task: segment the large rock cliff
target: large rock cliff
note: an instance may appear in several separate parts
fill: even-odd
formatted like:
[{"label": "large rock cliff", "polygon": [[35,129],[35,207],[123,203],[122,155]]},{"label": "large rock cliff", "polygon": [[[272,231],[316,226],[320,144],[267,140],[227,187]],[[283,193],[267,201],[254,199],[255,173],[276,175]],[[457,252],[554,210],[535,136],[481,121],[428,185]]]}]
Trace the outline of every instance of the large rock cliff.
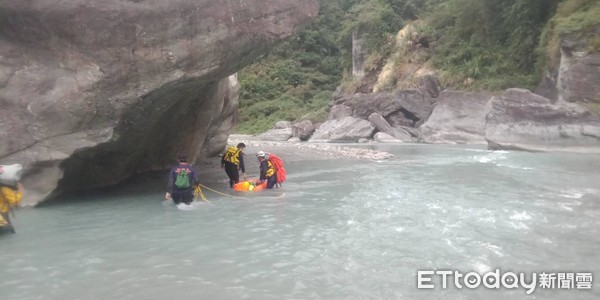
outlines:
[{"label": "large rock cliff", "polygon": [[442,92],[434,109],[431,115],[423,125],[419,129],[419,141],[429,143],[486,144],[484,132],[486,121],[486,116],[489,112],[491,108],[489,102],[491,95],[483,93],[464,92],[460,91],[447,90]]},{"label": "large rock cliff", "polygon": [[[428,143],[453,143],[488,144],[490,149],[514,149],[538,151],[563,151],[600,152],[600,54],[594,41],[600,31],[598,25],[583,27],[569,34],[561,33],[553,38],[557,40],[556,59],[549,59],[548,70],[534,94],[521,89],[508,89],[501,95],[492,98],[492,92],[468,92],[444,89],[435,77],[442,70],[436,70],[427,58],[430,46],[427,36],[409,24],[398,33],[392,54],[378,65],[367,70],[353,70],[355,83],[338,92],[351,93],[333,100],[329,120],[324,123],[326,129],[318,129],[316,133],[337,131],[343,133],[343,129],[330,128],[337,126],[352,128],[354,124],[335,122],[341,117],[353,116],[365,119],[369,113],[378,113],[368,120],[378,124],[376,130],[406,141],[390,128],[403,129],[418,137],[418,141]],[[362,51],[353,51],[353,66],[360,66],[367,54]],[[418,97],[411,97],[413,103],[403,103],[394,96],[408,92]],[[474,79],[464,78],[463,86],[473,85]]]},{"label": "large rock cliff", "polygon": [[523,89],[508,89],[500,96],[491,99],[491,109],[486,116],[485,129],[485,137],[490,149],[500,149],[540,151],[600,152],[600,117],[583,106],[561,100],[552,105],[551,100]]},{"label": "large rock cliff", "polygon": [[75,0],[69,1],[31,0],[27,1],[3,1],[0,5],[0,163],[23,163],[26,168],[24,183],[29,190],[24,204],[34,204],[50,195],[69,190],[96,187],[115,183],[136,173],[165,167],[170,164],[177,153],[187,153],[194,161],[212,155],[221,150],[234,123],[239,88],[234,73],[270,48],[277,41],[293,34],[297,27],[310,21],[318,12],[317,0],[252,0],[234,1],[212,0],[103,0],[95,1]]},{"label": "large rock cliff", "polygon": [[[448,142],[463,143],[475,143],[485,139],[490,149],[504,149],[538,151],[557,151],[600,152],[600,117],[597,110],[593,109],[600,101],[600,53],[573,46],[568,38],[563,38],[559,68],[553,72],[548,72],[535,93],[520,89],[508,89],[501,96],[491,97],[481,93],[475,96],[462,92],[454,93],[451,101],[440,100],[429,119],[420,129],[420,140],[425,142],[440,143]],[[465,140],[465,136],[472,137]]]}]

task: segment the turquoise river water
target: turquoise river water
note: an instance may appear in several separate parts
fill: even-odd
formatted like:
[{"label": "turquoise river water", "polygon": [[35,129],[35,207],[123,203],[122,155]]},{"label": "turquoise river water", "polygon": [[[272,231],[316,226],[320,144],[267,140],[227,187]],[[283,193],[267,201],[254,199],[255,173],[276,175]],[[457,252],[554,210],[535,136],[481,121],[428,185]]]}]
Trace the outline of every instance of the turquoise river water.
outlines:
[{"label": "turquoise river water", "polygon": [[[419,145],[376,146],[395,154],[396,158],[383,162],[356,160],[291,160],[287,163],[288,179],[283,189],[256,194],[234,194],[252,199],[235,199],[204,190],[210,203],[201,203],[195,210],[183,211],[162,202],[165,183],[161,180],[150,180],[99,193],[72,196],[37,207],[18,210],[14,222],[18,233],[0,235],[0,300],[61,299],[452,299],[599,299],[600,261],[600,155],[490,151],[475,147]],[[447,288],[442,288],[440,277],[432,277],[433,289],[419,289],[417,271],[448,270],[484,274],[497,269],[501,272],[534,273],[593,274],[592,290],[538,287],[529,296],[524,288],[457,288],[450,277]],[[221,173],[203,176],[202,183],[214,189],[229,193]]]}]

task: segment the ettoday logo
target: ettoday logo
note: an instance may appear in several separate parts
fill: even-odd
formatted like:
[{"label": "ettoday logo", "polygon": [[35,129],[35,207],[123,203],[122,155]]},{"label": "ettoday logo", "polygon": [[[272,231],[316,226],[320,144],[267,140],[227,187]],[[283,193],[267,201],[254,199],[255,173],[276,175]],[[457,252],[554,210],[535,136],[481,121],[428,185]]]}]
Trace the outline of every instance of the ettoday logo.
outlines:
[{"label": "ettoday logo", "polygon": [[524,273],[502,272],[497,268],[495,271],[486,273],[482,275],[476,272],[469,272],[465,274],[458,271],[442,270],[430,271],[417,271],[417,288],[422,289],[434,289],[436,286],[433,279],[437,276],[441,281],[441,288],[444,289],[448,288],[449,284],[453,284],[455,288],[460,289],[465,288],[474,289],[483,286],[489,289],[498,289],[502,288],[509,289],[524,288],[528,295],[532,293],[539,287],[545,289],[592,289],[592,273],[549,273],[543,272],[539,274],[535,272],[528,276]]}]

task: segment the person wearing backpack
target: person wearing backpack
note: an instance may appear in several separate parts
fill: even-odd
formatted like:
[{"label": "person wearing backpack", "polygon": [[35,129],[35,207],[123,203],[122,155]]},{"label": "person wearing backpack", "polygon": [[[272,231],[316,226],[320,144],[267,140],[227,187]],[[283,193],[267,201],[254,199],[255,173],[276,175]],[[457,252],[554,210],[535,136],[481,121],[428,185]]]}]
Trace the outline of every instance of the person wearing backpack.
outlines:
[{"label": "person wearing backpack", "polygon": [[178,165],[172,168],[169,175],[167,190],[165,197],[168,200],[172,199],[175,204],[184,203],[187,205],[191,204],[193,197],[193,192],[194,188],[199,182],[196,171],[188,162],[187,156],[181,154],[178,158]]},{"label": "person wearing backpack", "polygon": [[266,179],[267,183],[266,188],[271,190],[277,183],[277,176],[276,171],[273,165],[268,158],[268,154],[263,151],[258,151],[257,156],[259,163],[260,175],[259,179],[262,184]]},{"label": "person wearing backpack", "polygon": [[241,170],[244,180],[248,180],[245,174],[245,167],[243,157],[244,154],[243,151],[245,148],[245,143],[239,143],[236,147],[230,146],[224,154],[223,154],[221,162],[221,167],[224,168],[226,173],[229,178],[230,182],[230,186],[232,189],[234,185],[239,182],[239,170]]}]

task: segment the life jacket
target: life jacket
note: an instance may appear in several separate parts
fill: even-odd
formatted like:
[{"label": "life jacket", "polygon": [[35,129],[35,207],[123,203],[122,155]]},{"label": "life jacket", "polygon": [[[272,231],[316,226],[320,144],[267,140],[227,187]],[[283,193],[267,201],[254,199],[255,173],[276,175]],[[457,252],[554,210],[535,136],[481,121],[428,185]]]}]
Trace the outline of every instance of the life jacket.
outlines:
[{"label": "life jacket", "polygon": [[272,163],[268,160],[266,161],[268,166],[267,171],[265,175],[268,178],[272,177],[275,173],[276,172],[274,167]]},{"label": "life jacket", "polygon": [[22,199],[22,192],[15,188],[6,186],[0,186],[0,213],[8,213],[12,207],[18,206]]},{"label": "life jacket", "polygon": [[236,147],[232,146],[230,146],[224,155],[224,160],[228,162],[230,162],[236,165],[239,165],[239,154],[241,150]]},{"label": "life jacket", "polygon": [[277,183],[279,183],[280,184],[286,180],[286,176],[287,174],[282,160],[274,154],[270,153],[268,158],[269,164],[273,167],[277,177]]}]

